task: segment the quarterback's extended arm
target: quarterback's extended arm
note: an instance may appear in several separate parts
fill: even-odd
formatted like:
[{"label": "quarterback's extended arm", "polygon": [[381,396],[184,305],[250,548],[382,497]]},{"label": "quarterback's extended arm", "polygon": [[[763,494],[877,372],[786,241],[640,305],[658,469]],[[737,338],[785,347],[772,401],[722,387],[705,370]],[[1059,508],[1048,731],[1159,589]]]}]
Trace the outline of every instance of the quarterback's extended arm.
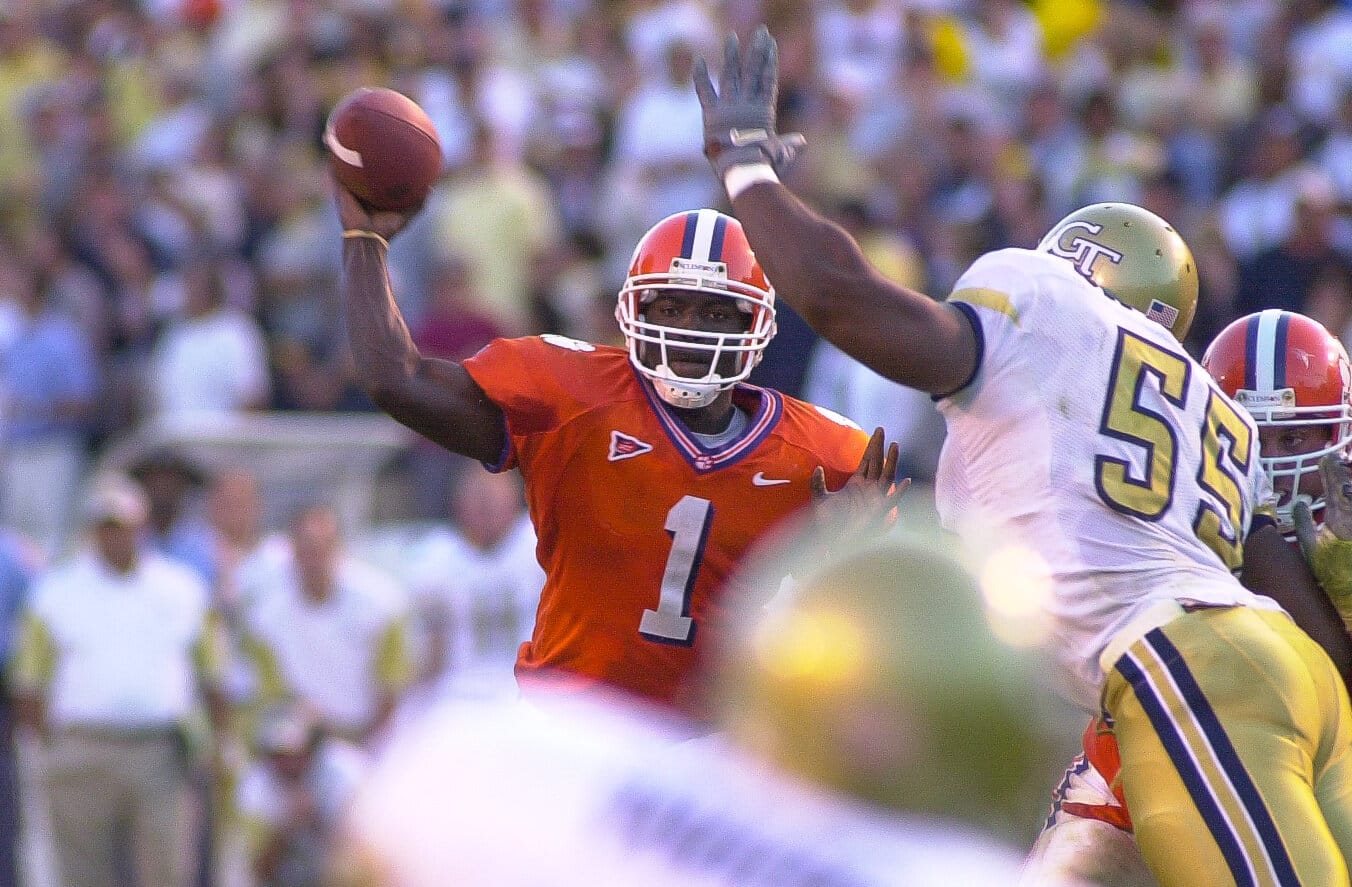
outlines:
[{"label": "quarterback's extended arm", "polygon": [[370,212],[352,195],[335,182],[335,200],[344,229],[342,290],[349,338],[359,382],[379,407],[403,424],[448,449],[487,463],[501,458],[505,432],[502,413],[458,363],[421,356],[413,341],[390,289],[387,264],[388,241],[404,227],[415,212]]},{"label": "quarterback's extended arm", "polygon": [[757,256],[780,295],[788,301],[818,333],[883,376],[939,396],[953,392],[971,379],[979,357],[976,333],[959,310],[887,280],[871,267],[848,232],[818,215],[778,182],[777,173],[788,167],[802,137],[776,134],[777,52],[775,41],[763,26],[754,35],[743,60],[735,35],[728,37],[719,87],[714,87],[703,59],[697,60],[694,80],[704,114],[705,152],[725,185]]}]

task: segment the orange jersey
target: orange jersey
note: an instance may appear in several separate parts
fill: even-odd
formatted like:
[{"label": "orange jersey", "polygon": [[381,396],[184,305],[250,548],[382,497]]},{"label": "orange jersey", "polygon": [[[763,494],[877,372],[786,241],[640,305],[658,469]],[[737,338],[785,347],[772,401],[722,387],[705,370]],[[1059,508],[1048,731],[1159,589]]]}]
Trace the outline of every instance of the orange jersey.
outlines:
[{"label": "orange jersey", "polygon": [[1133,829],[1120,778],[1120,752],[1111,726],[1104,716],[1094,716],[1082,735],[1082,752],[1075,757],[1053,794],[1053,807],[1044,828],[1051,828],[1066,817],[1101,821],[1127,832]]},{"label": "orange jersey", "polygon": [[653,699],[681,704],[695,701],[691,678],[701,650],[709,649],[724,620],[723,585],[751,545],[810,501],[809,477],[817,465],[825,466],[829,488],[838,489],[858,466],[868,435],[830,413],[770,390],[739,384],[733,398],[751,417],[743,433],[715,449],[706,449],[634,370],[624,350],[552,336],[495,341],[463,365],[505,415],[509,442],[495,470],[519,467],[525,480],[528,507],[538,535],[537,556],[547,575],[532,639],[521,646],[516,667],[519,679],[559,669],[588,681],[601,681]]}]

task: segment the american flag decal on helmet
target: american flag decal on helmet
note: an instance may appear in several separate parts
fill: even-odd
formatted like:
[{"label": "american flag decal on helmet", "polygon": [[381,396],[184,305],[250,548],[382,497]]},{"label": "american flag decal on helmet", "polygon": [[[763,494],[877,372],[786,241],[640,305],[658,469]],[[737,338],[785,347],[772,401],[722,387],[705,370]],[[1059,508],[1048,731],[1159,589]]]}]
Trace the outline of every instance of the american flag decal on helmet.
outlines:
[{"label": "american flag decal on helmet", "polygon": [[1147,317],[1171,330],[1179,315],[1179,310],[1159,300],[1153,300],[1146,313]]}]

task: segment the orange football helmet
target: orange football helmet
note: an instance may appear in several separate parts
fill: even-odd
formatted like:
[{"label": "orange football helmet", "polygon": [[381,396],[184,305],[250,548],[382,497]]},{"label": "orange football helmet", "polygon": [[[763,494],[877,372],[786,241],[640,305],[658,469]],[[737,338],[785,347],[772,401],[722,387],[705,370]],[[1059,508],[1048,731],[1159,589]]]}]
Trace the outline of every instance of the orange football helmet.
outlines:
[{"label": "orange football helmet", "polygon": [[[740,222],[715,210],[702,209],[673,214],[653,226],[636,245],[625,283],[619,293],[615,315],[626,340],[634,368],[652,382],[661,399],[679,408],[697,408],[712,402],[719,392],[748,377],[776,332],[774,292],[751,249]],[[739,311],[751,316],[747,331],[732,333],[679,329],[647,321],[644,308],[659,292],[669,290],[704,292],[733,299]],[[701,377],[683,376],[670,369],[667,351],[669,346],[683,350],[710,353],[709,370]],[[644,344],[660,348],[656,366],[648,367],[640,357]],[[738,356],[733,373],[719,374],[720,357],[729,352]]]},{"label": "orange football helmet", "polygon": [[[1269,309],[1240,318],[1229,325],[1211,342],[1201,363],[1233,400],[1252,415],[1260,429],[1265,427],[1328,426],[1331,430],[1329,443],[1310,452],[1293,455],[1260,455],[1260,464],[1275,485],[1279,478],[1290,478],[1293,490],[1298,489],[1301,477],[1317,471],[1319,460],[1328,453],[1347,452],[1352,441],[1352,366],[1343,345],[1318,322],[1294,312]],[[1291,508],[1298,496],[1293,492],[1277,504],[1278,519],[1283,528],[1291,527]],[[1324,503],[1323,496],[1311,497],[1311,508],[1317,513]]]}]

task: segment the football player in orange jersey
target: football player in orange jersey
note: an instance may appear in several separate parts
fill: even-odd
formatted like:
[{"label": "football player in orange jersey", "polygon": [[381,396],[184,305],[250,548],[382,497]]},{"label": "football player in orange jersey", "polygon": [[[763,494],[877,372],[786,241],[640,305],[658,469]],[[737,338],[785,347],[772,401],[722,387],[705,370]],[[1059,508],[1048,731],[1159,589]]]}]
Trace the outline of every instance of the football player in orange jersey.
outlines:
[{"label": "football player in orange jersey", "polygon": [[414,213],[371,212],[338,185],[335,196],[344,230],[344,302],[358,378],[378,405],[402,423],[452,451],[480,460],[492,471],[520,468],[538,538],[537,556],[547,576],[532,638],[520,648],[516,669],[523,690],[564,690],[602,683],[687,710],[695,707],[691,677],[704,651],[717,641],[727,606],[725,581],[747,550],[787,517],[855,476],[850,502],[860,501],[859,489],[887,508],[903,487],[891,485],[896,449],[884,456],[880,431],[872,439],[846,419],[776,392],[743,383],[775,332],[774,293],[736,220],[709,209],[676,214],[655,225],[638,244],[615,311],[629,348],[600,346],[553,335],[496,340],[463,364],[424,357],[413,344],[392,295],[387,270],[387,243]]},{"label": "football player in orange jersey", "polygon": [[[1259,430],[1259,460],[1276,491],[1275,511],[1279,528],[1294,544],[1297,524],[1293,514],[1302,504],[1322,523],[1327,504],[1335,509],[1343,501],[1336,492],[1330,497],[1319,463],[1329,455],[1345,461],[1352,445],[1352,368],[1343,345],[1315,320],[1292,312],[1270,309],[1239,318],[1226,327],[1208,347],[1202,363],[1228,396],[1252,414]],[[1119,777],[1120,756],[1110,723],[1097,716],[1084,731],[1082,753],[1077,756],[1054,791],[1052,809],[1026,867],[1022,883],[1029,885],[1073,875],[1107,887],[1137,887],[1153,883],[1131,836],[1132,822]],[[1352,605],[1334,596],[1334,602],[1346,623],[1352,615]]]}]

